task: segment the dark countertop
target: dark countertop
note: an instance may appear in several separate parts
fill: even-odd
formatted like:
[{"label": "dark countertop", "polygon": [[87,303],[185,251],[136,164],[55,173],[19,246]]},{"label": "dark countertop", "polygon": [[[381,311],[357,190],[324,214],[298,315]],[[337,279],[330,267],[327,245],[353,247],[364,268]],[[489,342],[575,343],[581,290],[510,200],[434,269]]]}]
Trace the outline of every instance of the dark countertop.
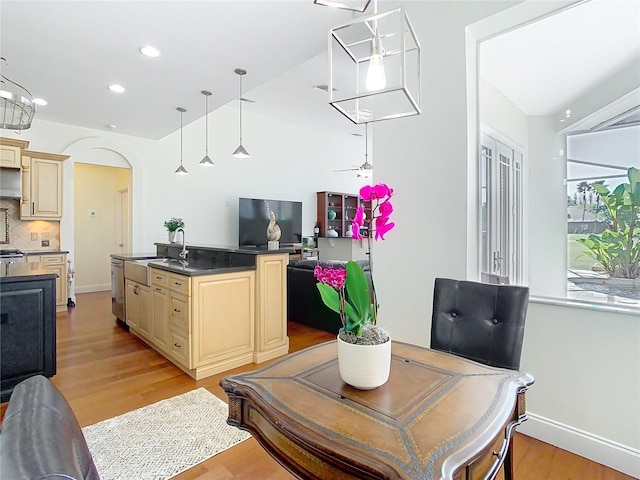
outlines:
[{"label": "dark countertop", "polygon": [[0,264],[0,283],[7,283],[40,279],[56,278],[58,275],[41,263],[13,263],[9,264]]},{"label": "dark countertop", "polygon": [[151,259],[158,257],[157,253],[113,253],[109,255],[112,258],[123,260]]},{"label": "dark countertop", "polygon": [[191,266],[187,260],[187,265],[183,265],[179,260],[171,259],[159,259],[156,261],[147,262],[149,267],[156,268],[173,273],[189,276],[203,276],[217,274],[255,270],[255,265],[249,266],[221,267],[209,268],[192,265]]},{"label": "dark countertop", "polygon": [[22,252],[25,256],[34,255],[43,255],[64,254],[69,254],[69,251],[57,250],[21,250]]},{"label": "dark countertop", "polygon": [[[236,246],[197,245],[192,244],[187,244],[187,251],[191,248],[195,249],[216,251],[220,252],[237,253],[256,255],[274,254],[293,253],[295,248],[302,248],[300,247],[284,247],[277,250],[269,250],[265,248],[240,247]],[[155,243],[153,244],[161,248],[169,248],[167,247],[182,249],[182,243]]]}]

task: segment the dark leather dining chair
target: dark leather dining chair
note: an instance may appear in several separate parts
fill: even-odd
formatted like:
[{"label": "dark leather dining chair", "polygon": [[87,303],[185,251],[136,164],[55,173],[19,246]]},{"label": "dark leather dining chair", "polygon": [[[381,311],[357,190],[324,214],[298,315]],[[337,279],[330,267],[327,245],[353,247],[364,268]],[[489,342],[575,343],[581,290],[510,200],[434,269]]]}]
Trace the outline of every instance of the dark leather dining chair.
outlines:
[{"label": "dark leather dining chair", "polygon": [[[520,369],[520,364],[529,294],[529,287],[491,284],[442,278],[435,278],[431,332],[431,348],[453,354],[491,366],[516,370]],[[505,458],[504,469],[505,480],[511,480],[513,476],[513,437],[511,437]]]}]

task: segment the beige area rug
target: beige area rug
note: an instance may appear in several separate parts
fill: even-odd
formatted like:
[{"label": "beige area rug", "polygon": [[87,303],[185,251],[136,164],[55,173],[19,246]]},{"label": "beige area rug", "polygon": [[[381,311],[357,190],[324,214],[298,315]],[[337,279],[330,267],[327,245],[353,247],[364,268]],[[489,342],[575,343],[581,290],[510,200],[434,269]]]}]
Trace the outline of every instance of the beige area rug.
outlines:
[{"label": "beige area rug", "polygon": [[97,468],[101,480],[163,480],[168,479],[221,452],[249,438],[250,434],[226,424],[228,405],[204,388],[194,390],[92,425],[82,429]]}]

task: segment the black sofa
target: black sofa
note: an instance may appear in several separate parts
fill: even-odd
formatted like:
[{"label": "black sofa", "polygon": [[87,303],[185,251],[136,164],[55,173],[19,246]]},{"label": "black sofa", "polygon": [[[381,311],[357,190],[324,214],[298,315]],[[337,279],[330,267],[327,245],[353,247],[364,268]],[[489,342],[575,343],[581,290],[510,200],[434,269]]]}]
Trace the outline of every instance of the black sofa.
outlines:
[{"label": "black sofa", "polygon": [[3,420],[0,435],[0,476],[4,479],[20,480],[41,479],[91,480],[100,480],[81,429],[74,414],[66,400],[49,379],[41,375],[36,375],[21,382],[15,387]]},{"label": "black sofa", "polygon": [[[314,268],[319,264],[323,267],[339,265],[343,267],[346,262],[319,262],[315,260],[304,260],[296,262],[291,262],[287,268],[287,296],[288,320],[332,333],[337,334],[342,325],[339,314],[329,309],[323,302],[316,286],[317,281],[314,275]],[[368,260],[355,262],[361,265],[370,285],[371,279]]]}]

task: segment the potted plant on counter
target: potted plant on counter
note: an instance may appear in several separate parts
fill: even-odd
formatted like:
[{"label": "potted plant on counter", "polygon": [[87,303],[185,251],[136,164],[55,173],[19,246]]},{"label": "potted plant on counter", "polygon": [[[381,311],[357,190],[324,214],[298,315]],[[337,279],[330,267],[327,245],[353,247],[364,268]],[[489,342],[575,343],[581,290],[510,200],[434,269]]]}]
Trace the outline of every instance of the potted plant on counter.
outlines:
[{"label": "potted plant on counter", "polygon": [[173,217],[163,223],[166,229],[167,228],[169,236],[169,242],[174,243],[176,236],[176,232],[178,228],[184,228],[185,224],[182,218]]},{"label": "potted plant on counter", "polygon": [[378,305],[373,278],[373,264],[371,260],[371,235],[375,240],[384,239],[385,234],[393,228],[395,224],[389,221],[393,208],[390,201],[394,191],[385,184],[361,187],[360,196],[363,200],[372,203],[372,215],[370,219],[365,219],[363,206],[359,206],[352,224],[352,239],[363,240],[361,230],[365,223],[369,225],[367,238],[370,276],[370,285],[360,264],[353,261],[347,262],[345,268],[329,266],[324,268],[318,265],[313,273],[318,280],[317,287],[325,305],[339,314],[343,325],[338,335],[338,359],[340,374],[345,383],[360,389],[372,389],[381,386],[388,380],[391,356],[391,343],[389,334],[377,324]]}]

